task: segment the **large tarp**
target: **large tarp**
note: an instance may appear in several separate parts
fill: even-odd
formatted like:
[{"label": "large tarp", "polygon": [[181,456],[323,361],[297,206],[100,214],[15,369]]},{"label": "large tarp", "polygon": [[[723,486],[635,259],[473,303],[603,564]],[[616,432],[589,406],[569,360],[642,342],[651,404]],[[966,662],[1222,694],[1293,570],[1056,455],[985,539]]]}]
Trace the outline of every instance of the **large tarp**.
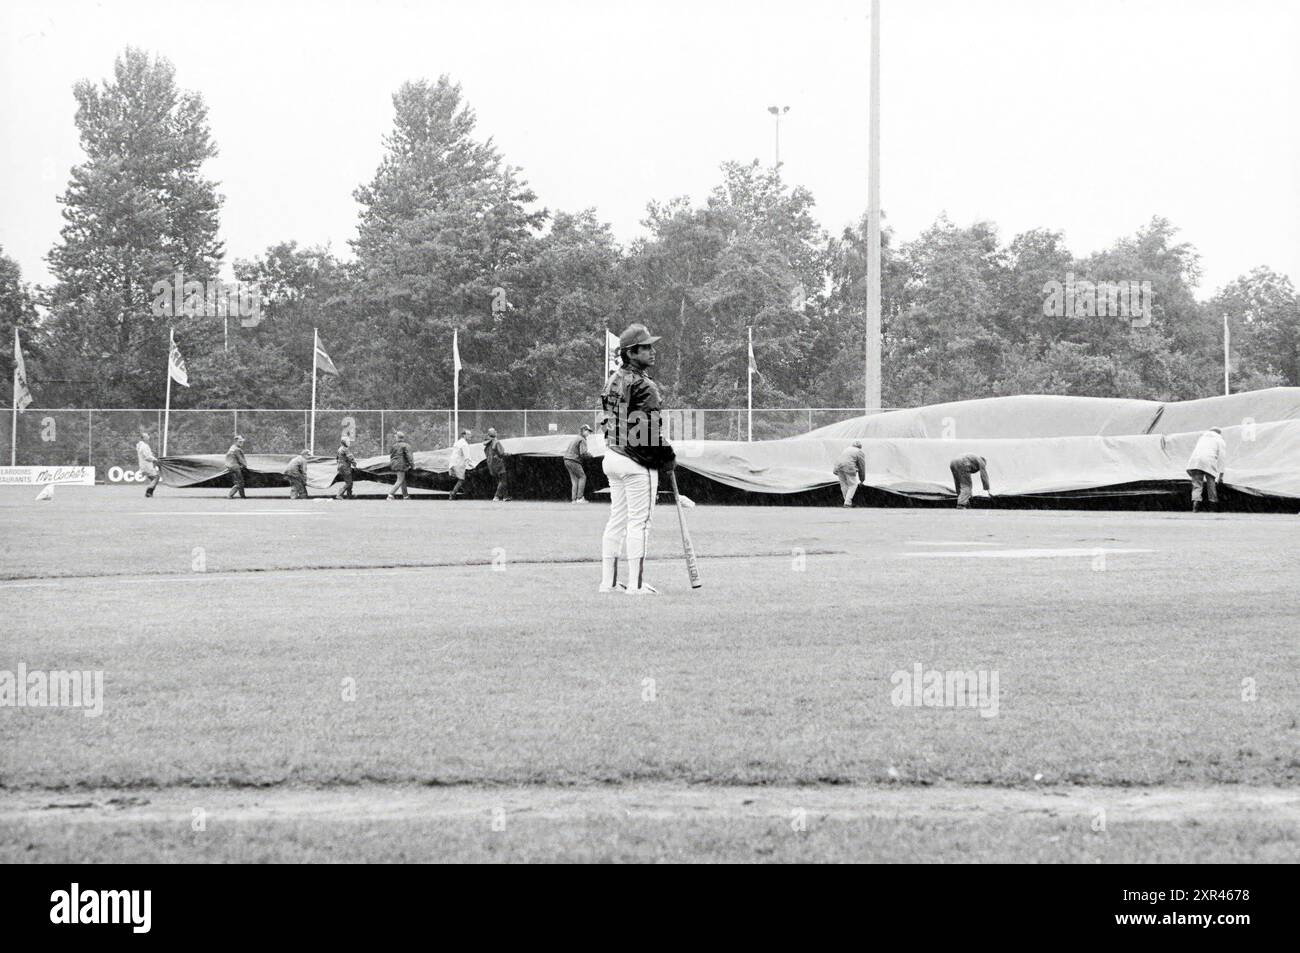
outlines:
[{"label": "large tarp", "polygon": [[[903,496],[936,499],[954,495],[948,463],[957,456],[974,452],[986,457],[994,493],[1001,497],[1169,492],[1172,485],[1190,482],[1185,467],[1198,437],[1211,426],[1221,427],[1229,452],[1225,485],[1246,493],[1300,499],[1300,387],[1275,389],[1182,403],[1037,396],[990,398],[862,417],[813,431],[805,437],[768,441],[675,441],[680,467],[709,481],[751,494],[798,494],[835,484],[832,465],[851,439],[861,439],[867,456],[867,486]],[[536,467],[556,467],[572,435],[553,434],[503,440],[514,480]],[[171,486],[229,485],[222,455],[167,458],[161,461],[164,482]],[[430,489],[448,489],[450,449],[416,452],[410,485]],[[282,474],[289,455],[248,455],[250,485],[287,486]],[[387,456],[359,460],[357,479],[393,482]],[[334,483],[336,470],[332,457],[309,461],[308,485],[322,489]],[[483,444],[471,444],[468,460],[473,467],[483,462]],[[605,452],[597,435],[588,441],[594,458]]]},{"label": "large tarp", "polygon": [[1016,438],[1135,435],[1152,433],[1175,434],[1224,427],[1300,419],[1300,388],[1280,387],[1225,396],[1179,402],[1043,395],[1023,395],[969,400],[861,416],[822,427],[793,440],[829,438]]}]

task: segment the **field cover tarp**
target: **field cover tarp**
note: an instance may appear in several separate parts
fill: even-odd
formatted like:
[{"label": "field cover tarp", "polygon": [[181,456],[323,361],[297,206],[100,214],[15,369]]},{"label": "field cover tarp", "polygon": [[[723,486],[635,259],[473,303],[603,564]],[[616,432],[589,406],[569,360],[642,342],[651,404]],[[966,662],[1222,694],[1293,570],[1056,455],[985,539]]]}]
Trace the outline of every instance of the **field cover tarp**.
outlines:
[{"label": "field cover tarp", "polygon": [[[804,437],[769,441],[676,441],[680,467],[737,490],[766,494],[795,494],[835,484],[831,466],[850,440],[861,439],[867,455],[867,486],[907,496],[938,498],[954,495],[948,461],[967,452],[986,457],[995,495],[1003,496],[1167,491],[1167,484],[1189,482],[1185,467],[1198,436],[1211,426],[1221,426],[1228,449],[1226,485],[1247,493],[1300,499],[1300,387],[1275,389],[1176,404],[1143,401],[1033,396],[974,400],[857,418],[817,430]],[[222,455],[165,458],[160,465],[168,486],[229,485]],[[515,473],[539,459],[560,458],[572,435],[554,434],[502,440]],[[449,488],[449,449],[416,452],[411,486]],[[248,455],[251,485],[288,485],[281,475],[290,455]],[[319,489],[332,485],[337,471],[332,456],[308,462],[308,484]],[[386,455],[358,461],[358,478],[392,482]],[[471,444],[468,459],[472,467],[483,461],[483,444]],[[599,458],[605,450],[598,435],[588,442],[592,455]],[[1166,484],[1162,488],[1134,484]]]},{"label": "field cover tarp", "polygon": [[1171,403],[1140,400],[1039,395],[1022,395],[962,401],[856,417],[814,430],[792,440],[827,438],[1025,438],[1081,436],[1118,436],[1154,433],[1173,434],[1255,423],[1300,419],[1300,388],[1280,387],[1226,396]]}]

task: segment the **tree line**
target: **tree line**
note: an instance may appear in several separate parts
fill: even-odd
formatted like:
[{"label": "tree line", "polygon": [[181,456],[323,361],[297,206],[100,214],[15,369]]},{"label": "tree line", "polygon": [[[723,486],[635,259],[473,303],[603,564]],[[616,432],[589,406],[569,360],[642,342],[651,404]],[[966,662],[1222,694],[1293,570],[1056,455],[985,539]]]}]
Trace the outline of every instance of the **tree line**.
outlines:
[{"label": "tree line", "polygon": [[[85,155],[59,199],[65,224],[48,257],[53,283],[33,288],[0,248],[0,330],[6,343],[19,326],[38,405],[152,407],[162,403],[168,329],[173,326],[195,386],[172,393],[176,408],[304,407],[309,397],[313,326],[342,372],[320,383],[322,407],[447,407],[452,399],[452,329],[459,331],[462,407],[591,407],[601,384],[604,334],[638,320],[663,335],[656,375],[671,405],[724,407],[744,404],[748,364],[745,329],[754,328],[755,406],[859,406],[862,401],[867,222],[831,235],[816,219],[813,194],[759,162],[726,161],[709,196],[649,201],[642,236],[622,247],[594,208],[568,211],[545,208],[524,177],[477,128],[475,113],[452,78],[406,82],[393,96],[393,120],[372,179],[354,190],[361,209],[350,257],[287,239],[230,266],[237,280],[257,286],[261,311],[256,324],[198,314],[159,314],[156,287],[181,272],[187,282],[217,279],[226,253],[219,236],[222,197],[203,165],[217,153],[202,94],[179,88],[172,63],[129,47],[106,80],[75,84],[75,121]],[[1300,297],[1289,278],[1261,265],[1198,303],[1199,255],[1159,216],[1097,253],[1076,257],[1059,231],[1041,227],[1003,241],[993,223],[956,224],[942,217],[913,240],[901,243],[886,226],[882,253],[883,402],[891,408],[1022,392],[1177,400],[1213,395],[1222,388],[1222,317],[1231,325],[1233,390],[1300,384]],[[1141,319],[1048,307],[1047,287],[1132,282],[1150,290]],[[0,373],[12,380],[12,353],[0,348]]]}]

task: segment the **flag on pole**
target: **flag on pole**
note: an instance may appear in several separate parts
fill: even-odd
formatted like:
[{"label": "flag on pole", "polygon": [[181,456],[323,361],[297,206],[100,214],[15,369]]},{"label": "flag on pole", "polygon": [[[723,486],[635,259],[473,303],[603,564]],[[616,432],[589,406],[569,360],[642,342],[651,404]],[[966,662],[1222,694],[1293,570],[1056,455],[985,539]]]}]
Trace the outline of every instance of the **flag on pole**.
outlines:
[{"label": "flag on pole", "polygon": [[18,330],[15,326],[14,335],[14,379],[13,383],[14,405],[17,412],[21,413],[33,402],[28,383],[23,357],[20,346]]},{"label": "flag on pole", "polygon": [[753,349],[752,334],[752,329],[748,344],[748,373],[752,375],[757,374],[761,375],[757,367]]},{"label": "flag on pole", "polygon": [[453,366],[454,374],[458,376],[463,367],[458,347],[458,330],[453,330]]},{"label": "flag on pole", "polygon": [[170,347],[168,363],[168,371],[170,378],[182,386],[189,386],[187,369],[184,360],[174,339],[174,329],[170,336]]},{"label": "flag on pole", "polygon": [[605,371],[606,377],[619,368],[619,359],[618,355],[619,347],[619,338],[611,333],[607,330],[605,336]]},{"label": "flag on pole", "polygon": [[338,376],[338,371],[334,363],[322,346],[317,336],[315,346],[315,366],[321,373],[334,376]]}]

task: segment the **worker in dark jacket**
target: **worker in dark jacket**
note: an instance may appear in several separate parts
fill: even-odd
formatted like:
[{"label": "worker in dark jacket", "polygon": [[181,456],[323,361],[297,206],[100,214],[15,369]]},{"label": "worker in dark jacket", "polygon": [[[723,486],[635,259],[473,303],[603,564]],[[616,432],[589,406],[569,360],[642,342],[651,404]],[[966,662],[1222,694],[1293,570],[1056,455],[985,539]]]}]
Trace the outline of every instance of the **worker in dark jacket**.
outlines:
[{"label": "worker in dark jacket", "polygon": [[587,443],[588,436],[592,433],[592,428],[584,424],[580,429],[580,434],[570,442],[563,454],[564,464],[571,478],[571,503],[586,503],[585,494],[586,477],[584,463],[592,459]]},{"label": "worker in dark jacket", "polygon": [[494,428],[488,428],[484,450],[490,475],[498,481],[493,500],[504,502],[512,499],[509,495],[506,461],[509,455],[505,452]]},{"label": "worker in dark jacket", "polygon": [[337,495],[336,499],[354,499],[353,488],[353,469],[356,463],[356,459],[350,448],[351,439],[346,436],[342,436],[336,455],[336,460],[338,468],[337,478],[343,481],[343,486]]},{"label": "worker in dark jacket", "polygon": [[407,488],[407,475],[409,470],[413,468],[413,457],[412,452],[403,432],[395,432],[394,441],[390,451],[390,468],[396,476],[396,481],[392,490],[387,496],[387,500],[394,500],[399,493],[403,499],[409,499],[409,492]]},{"label": "worker in dark jacket", "polygon": [[990,492],[990,482],[985,458],[974,454],[966,454],[951,461],[950,468],[957,494],[957,508],[962,509],[968,508],[972,494],[972,474],[980,473],[983,487],[986,492]]},{"label": "worker in dark jacket", "polygon": [[232,479],[232,487],[227,499],[233,499],[237,494],[242,499],[246,499],[244,475],[243,471],[247,464],[243,448],[245,438],[241,435],[237,435],[234,440],[225,457],[225,465]]},{"label": "worker in dark jacket", "polygon": [[284,475],[289,479],[291,490],[291,499],[309,499],[306,482],[307,476],[305,467],[311,455],[310,449],[303,449],[300,453],[292,458],[284,471]]}]

